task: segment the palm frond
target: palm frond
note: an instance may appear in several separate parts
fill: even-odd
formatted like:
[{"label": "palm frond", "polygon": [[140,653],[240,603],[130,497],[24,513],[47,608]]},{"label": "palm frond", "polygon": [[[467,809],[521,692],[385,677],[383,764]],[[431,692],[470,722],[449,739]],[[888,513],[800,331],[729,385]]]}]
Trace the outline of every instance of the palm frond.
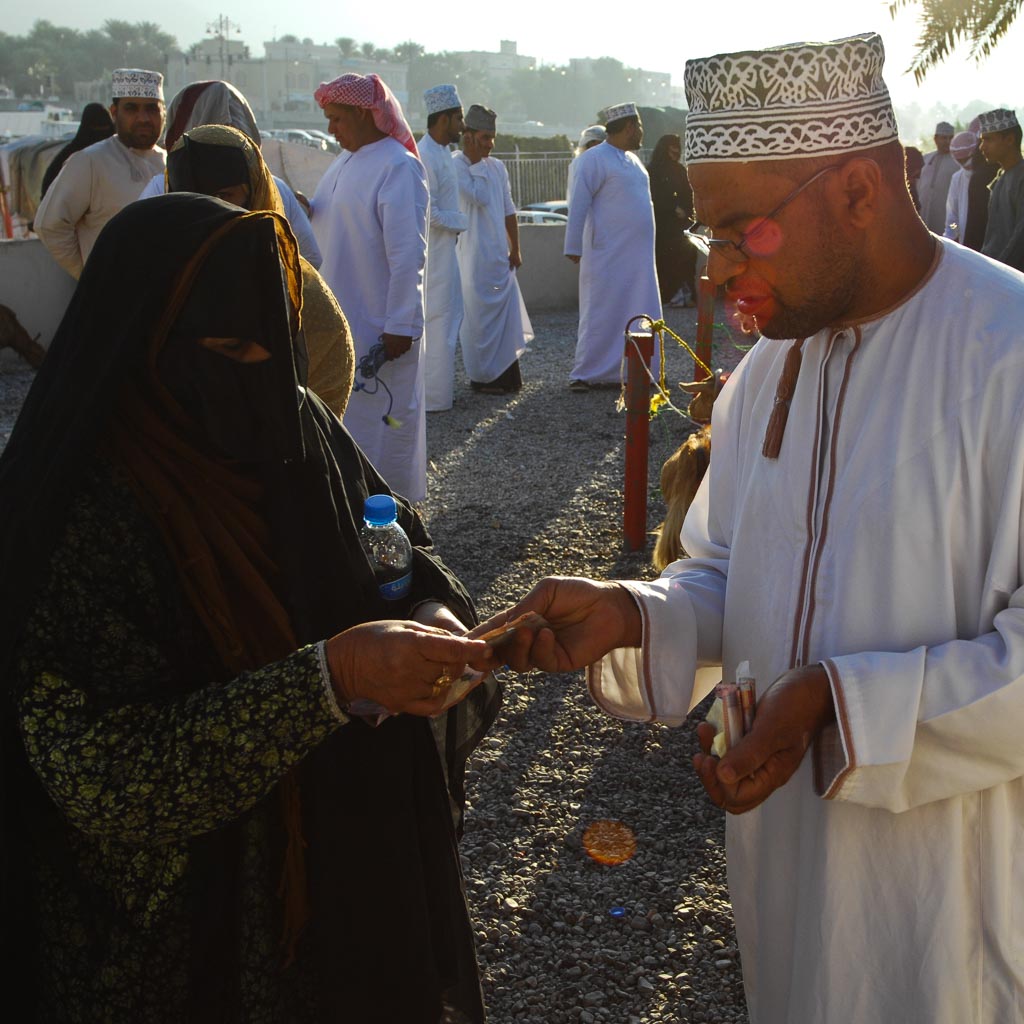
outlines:
[{"label": "palm frond", "polygon": [[970,43],[970,56],[979,64],[989,55],[1012,24],[1024,4],[1024,0],[892,0],[889,5],[890,16],[894,18],[901,9],[912,6],[920,7],[920,34],[913,59],[907,70],[913,73],[917,84],[921,83],[930,69],[936,66],[950,55],[959,43],[966,42]]}]

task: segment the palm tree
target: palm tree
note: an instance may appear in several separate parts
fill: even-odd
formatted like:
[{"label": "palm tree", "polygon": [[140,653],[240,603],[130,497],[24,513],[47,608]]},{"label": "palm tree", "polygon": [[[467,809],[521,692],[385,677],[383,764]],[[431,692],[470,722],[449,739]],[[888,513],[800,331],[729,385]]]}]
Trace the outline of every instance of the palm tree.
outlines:
[{"label": "palm tree", "polygon": [[343,58],[349,58],[356,52],[356,42],[353,38],[347,37],[339,37],[334,41],[339,50]]},{"label": "palm tree", "polygon": [[970,55],[979,63],[988,56],[1012,24],[1024,0],[892,0],[889,6],[891,16],[895,17],[899,9],[915,3],[921,6],[921,31],[915,55],[909,70],[913,71],[916,83],[920,84],[928,71],[943,61],[961,41],[970,42]]},{"label": "palm tree", "polygon": [[425,47],[414,41],[408,40],[395,46],[392,52],[395,59],[402,62],[411,63],[425,54]]}]

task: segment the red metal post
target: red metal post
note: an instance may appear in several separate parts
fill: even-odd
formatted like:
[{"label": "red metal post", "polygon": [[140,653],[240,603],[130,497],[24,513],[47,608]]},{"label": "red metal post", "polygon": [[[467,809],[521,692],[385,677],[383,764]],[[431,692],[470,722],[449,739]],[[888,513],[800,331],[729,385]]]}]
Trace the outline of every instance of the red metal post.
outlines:
[{"label": "red metal post", "polygon": [[647,526],[646,518],[647,510],[650,388],[648,372],[653,354],[653,336],[651,332],[627,332],[626,429],[624,502],[624,545],[626,550],[633,551],[643,550],[646,542]]}]

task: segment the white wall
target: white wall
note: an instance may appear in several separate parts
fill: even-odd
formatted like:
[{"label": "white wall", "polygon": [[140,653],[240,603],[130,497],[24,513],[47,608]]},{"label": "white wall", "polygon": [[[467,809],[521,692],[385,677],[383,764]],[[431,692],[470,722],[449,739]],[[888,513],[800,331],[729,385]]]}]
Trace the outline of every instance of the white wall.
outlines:
[{"label": "white wall", "polygon": [[[45,348],[49,346],[75,288],[76,280],[59,267],[38,239],[20,240],[0,240],[0,303],[12,310],[29,335]],[[0,349],[0,358],[9,366],[11,360],[23,362],[11,349]]]},{"label": "white wall", "polygon": [[[11,309],[27,332],[44,347],[48,347],[74,291],[76,282],[57,265],[38,239],[0,241],[0,303]],[[560,225],[519,225],[521,248],[524,262],[518,273],[519,281],[528,310],[572,310],[578,307],[578,268],[563,256],[565,228]],[[1,349],[0,356],[3,364],[11,365],[11,360],[20,361],[9,349]]]},{"label": "white wall", "polygon": [[518,273],[519,283],[528,311],[557,310],[573,310],[578,308],[578,266],[564,257],[565,227],[559,224],[518,225],[523,264]]}]

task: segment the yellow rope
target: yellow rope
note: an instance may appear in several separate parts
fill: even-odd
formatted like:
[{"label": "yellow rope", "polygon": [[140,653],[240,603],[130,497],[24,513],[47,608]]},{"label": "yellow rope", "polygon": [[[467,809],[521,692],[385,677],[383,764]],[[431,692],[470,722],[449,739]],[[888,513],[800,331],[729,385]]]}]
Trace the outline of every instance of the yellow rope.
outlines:
[{"label": "yellow rope", "polygon": [[[706,376],[699,383],[703,383],[713,377],[713,371],[696,353],[687,342],[668,327],[664,319],[654,319],[645,316],[652,334],[657,338],[660,364],[659,380],[655,380],[653,375],[642,358],[640,362],[656,390],[650,401],[649,415],[652,420],[665,406],[688,420],[689,416],[674,405],[669,395],[666,372],[664,333],[668,334],[691,355],[697,366],[705,372]],[[626,357],[624,353],[620,368],[620,395],[616,403],[616,410],[622,412],[625,408],[625,369]],[[634,340],[630,339],[633,346],[639,351]]]}]

